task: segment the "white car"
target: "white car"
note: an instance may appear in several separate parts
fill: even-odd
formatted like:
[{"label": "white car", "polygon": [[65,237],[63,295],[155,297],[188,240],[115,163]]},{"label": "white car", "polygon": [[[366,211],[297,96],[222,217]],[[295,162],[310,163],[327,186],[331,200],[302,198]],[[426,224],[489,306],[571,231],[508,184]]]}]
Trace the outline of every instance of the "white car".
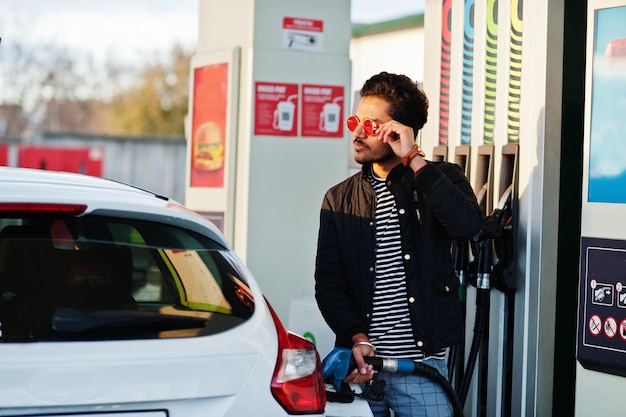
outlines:
[{"label": "white car", "polygon": [[147,417],[186,417],[323,415],[326,401],[319,355],[311,342],[285,329],[265,298],[254,279],[212,223],[167,198],[137,188],[104,179],[75,174],[0,167],[0,416]]}]

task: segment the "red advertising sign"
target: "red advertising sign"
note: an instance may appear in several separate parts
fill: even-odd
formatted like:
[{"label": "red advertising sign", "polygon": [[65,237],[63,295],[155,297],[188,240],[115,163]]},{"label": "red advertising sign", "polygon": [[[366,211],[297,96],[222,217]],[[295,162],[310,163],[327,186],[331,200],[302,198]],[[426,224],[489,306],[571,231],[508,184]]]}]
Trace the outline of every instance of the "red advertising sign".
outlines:
[{"label": "red advertising sign", "polygon": [[255,85],[255,104],[254,135],[285,136],[297,136],[298,114],[298,84],[258,82]]},{"label": "red advertising sign", "polygon": [[344,117],[343,110],[344,86],[303,85],[302,90],[302,136],[328,137],[339,138],[344,137],[343,122]]},{"label": "red advertising sign", "polygon": [[9,158],[9,146],[7,145],[0,145],[0,166],[8,166]]},{"label": "red advertising sign", "polygon": [[53,147],[33,146],[21,145],[18,150],[19,156],[18,167],[27,168],[78,173],[96,176],[102,176],[102,168],[104,156],[104,150],[100,147],[95,146],[86,148]]},{"label": "red advertising sign", "polygon": [[228,99],[228,62],[201,67],[194,70],[192,136],[192,144],[190,183],[190,187],[207,187],[222,188],[224,184],[225,142],[227,109]]}]

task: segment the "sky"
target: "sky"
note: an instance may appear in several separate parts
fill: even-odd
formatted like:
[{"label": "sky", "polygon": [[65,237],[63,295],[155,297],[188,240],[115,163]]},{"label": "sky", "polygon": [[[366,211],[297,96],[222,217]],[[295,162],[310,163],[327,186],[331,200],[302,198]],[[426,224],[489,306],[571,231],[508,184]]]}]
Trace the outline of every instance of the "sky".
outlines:
[{"label": "sky", "polygon": [[[30,0],[2,0],[2,12],[0,16],[0,35],[4,44],[11,41],[12,37],[18,38],[22,44],[37,44],[50,43],[67,45],[73,49],[85,51],[93,51],[105,56],[113,56],[123,60],[134,56],[148,55],[156,50],[162,50],[176,43],[194,46],[197,40],[197,26],[198,0]],[[381,0],[352,0],[352,22],[357,23],[371,23],[424,12],[424,0],[387,0],[381,8]]]},{"label": "sky", "polygon": [[197,22],[198,0],[53,0],[2,0],[2,12],[0,16],[0,35],[3,39],[2,44],[10,43],[14,38],[24,45],[62,45],[78,51],[90,51],[97,55],[112,56],[122,61],[133,57],[152,54],[156,51],[170,48],[176,43],[193,47],[197,40]]},{"label": "sky", "polygon": [[[353,23],[373,23],[379,21],[383,21],[415,14],[423,13],[425,6],[425,0],[352,0],[351,11],[351,19]],[[380,4],[384,4],[383,8]]]}]

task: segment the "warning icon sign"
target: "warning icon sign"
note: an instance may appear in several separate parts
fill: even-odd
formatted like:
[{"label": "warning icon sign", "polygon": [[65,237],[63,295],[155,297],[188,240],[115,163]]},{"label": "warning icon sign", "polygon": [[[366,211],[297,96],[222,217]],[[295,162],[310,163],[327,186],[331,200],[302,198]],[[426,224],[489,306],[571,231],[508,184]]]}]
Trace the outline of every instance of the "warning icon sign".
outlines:
[{"label": "warning icon sign", "polygon": [[626,319],[623,319],[620,324],[619,330],[622,340],[626,341]]},{"label": "warning icon sign", "polygon": [[617,328],[617,323],[614,317],[609,317],[605,320],[604,327],[604,331],[607,337],[612,338],[616,335],[618,329]]},{"label": "warning icon sign", "polygon": [[602,329],[602,323],[601,318],[597,315],[595,314],[590,317],[589,322],[589,329],[591,333],[595,336],[599,335]]}]

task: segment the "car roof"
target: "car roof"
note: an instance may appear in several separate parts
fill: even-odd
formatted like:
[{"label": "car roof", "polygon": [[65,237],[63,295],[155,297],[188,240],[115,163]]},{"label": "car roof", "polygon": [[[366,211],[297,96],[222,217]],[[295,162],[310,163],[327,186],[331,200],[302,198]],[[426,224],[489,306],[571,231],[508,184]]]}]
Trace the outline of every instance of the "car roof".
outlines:
[{"label": "car roof", "polygon": [[0,203],[36,203],[81,204],[87,205],[86,213],[104,214],[158,221],[167,221],[209,236],[223,246],[228,247],[223,236],[213,223],[198,214],[187,209],[181,204],[165,196],[128,184],[108,179],[81,174],[25,168],[0,167]]}]

